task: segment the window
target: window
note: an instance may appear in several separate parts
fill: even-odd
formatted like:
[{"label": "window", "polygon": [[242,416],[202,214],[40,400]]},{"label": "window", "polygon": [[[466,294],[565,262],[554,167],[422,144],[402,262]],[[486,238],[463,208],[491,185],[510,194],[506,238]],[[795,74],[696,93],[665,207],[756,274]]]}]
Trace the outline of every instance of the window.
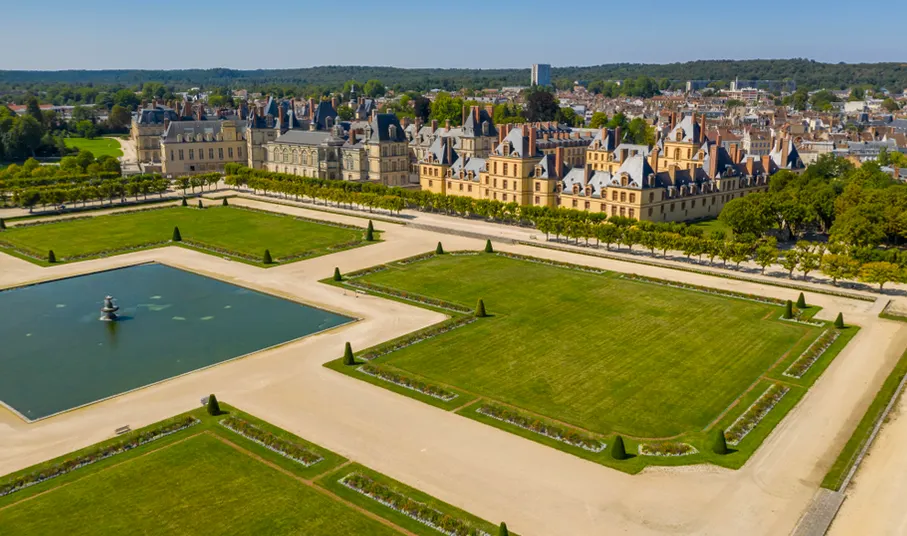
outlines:
[{"label": "window", "polygon": [[241,159],[242,157],[243,159],[242,151],[242,147],[237,147],[237,157]]},{"label": "window", "polygon": [[503,180],[503,189],[505,189],[505,191],[508,187],[508,182],[507,180]]},{"label": "window", "polygon": [[630,208],[628,214],[629,217],[631,218],[635,218],[635,210],[634,208]]},{"label": "window", "polygon": [[181,148],[179,151],[179,160],[184,160],[184,152]]},{"label": "window", "polygon": [[219,160],[223,160],[224,158],[224,153],[223,148],[218,148],[218,158]]},{"label": "window", "polygon": [[194,160],[194,149],[189,149],[189,161]]},{"label": "window", "polygon": [[429,180],[428,183],[429,181],[429,187],[431,188],[433,185],[433,180]]},{"label": "window", "polygon": [[681,204],[681,210],[685,210],[686,208],[686,203],[684,200]]},{"label": "window", "polygon": [[578,200],[574,199],[572,201],[572,208],[577,208],[577,201]]},{"label": "window", "polygon": [[625,202],[626,200],[626,194],[625,192],[621,192],[620,195],[620,200],[621,202]]},{"label": "window", "polygon": [[210,160],[214,160],[214,150],[213,148],[209,148],[208,153],[208,159]]},{"label": "window", "polygon": [[631,203],[635,203],[635,197],[636,197],[634,193],[630,193],[632,194],[629,194],[629,202]]},{"label": "window", "polygon": [[653,209],[650,207],[648,210],[648,215],[650,218],[653,214]]},{"label": "window", "polygon": [[449,190],[452,186],[452,182],[451,181],[447,181],[447,187]]},{"label": "window", "polygon": [[198,154],[199,161],[200,160],[204,160],[204,149],[199,149]]},{"label": "window", "polygon": [[173,161],[175,160],[174,152],[172,149],[170,152],[170,160]]},{"label": "window", "polygon": [[612,191],[612,201],[617,201],[618,199],[618,192],[616,191]]},{"label": "window", "polygon": [[471,185],[467,185],[467,190],[468,192],[472,192],[472,185],[470,184]]},{"label": "window", "polygon": [[674,212],[675,207],[675,203],[671,203],[670,207],[670,211],[673,212]]},{"label": "window", "polygon": [[539,182],[535,182],[535,190],[536,192],[540,192],[540,184]]},{"label": "window", "polygon": [[463,191],[463,185],[461,182],[459,185],[459,191]]},{"label": "window", "polygon": [[497,188],[498,184],[497,183],[497,179],[495,178],[493,182],[493,187],[496,188]]},{"label": "window", "polygon": [[649,201],[650,203],[654,201],[654,192],[650,192],[649,197]]},{"label": "window", "polygon": [[620,212],[620,216],[624,217],[625,215],[625,207],[620,207],[619,212]]},{"label": "window", "polygon": [[509,164],[505,163],[503,165],[503,175],[507,175],[508,173],[508,165]]},{"label": "window", "polygon": [[494,174],[497,174],[498,171],[497,166],[497,162],[494,162],[493,165],[493,170]]},{"label": "window", "polygon": [[589,210],[590,208],[590,203],[589,201],[585,201],[584,206],[585,210]]},{"label": "window", "polygon": [[234,152],[232,147],[228,148],[228,157],[231,159],[233,159],[233,154]]},{"label": "window", "polygon": [[536,205],[540,204],[540,198],[539,196],[535,196],[534,198],[534,202]]}]

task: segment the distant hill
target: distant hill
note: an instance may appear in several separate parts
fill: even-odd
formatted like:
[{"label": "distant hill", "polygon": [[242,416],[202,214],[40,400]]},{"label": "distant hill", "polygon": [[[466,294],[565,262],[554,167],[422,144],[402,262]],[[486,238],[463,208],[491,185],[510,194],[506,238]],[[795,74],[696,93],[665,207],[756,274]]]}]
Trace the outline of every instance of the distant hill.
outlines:
[{"label": "distant hill", "polygon": [[[0,83],[7,86],[56,83],[134,85],[152,81],[183,88],[195,86],[264,87],[271,85],[314,86],[338,87],[348,80],[364,81],[377,79],[391,86],[398,84],[404,88],[424,90],[433,88],[452,89],[463,87],[481,88],[529,84],[529,66],[521,69],[408,69],[388,67],[350,66],[322,66],[296,69],[240,70],[222,68],[181,70],[96,70],[38,71],[0,71]],[[692,80],[730,81],[737,77],[745,79],[792,80],[799,85],[814,88],[841,88],[864,84],[900,91],[907,87],[907,63],[843,64],[822,63],[804,59],[779,60],[713,60],[666,64],[635,64],[623,63],[584,67],[553,67],[552,79],[566,78],[572,80],[620,80],[642,76],[675,81]]]}]

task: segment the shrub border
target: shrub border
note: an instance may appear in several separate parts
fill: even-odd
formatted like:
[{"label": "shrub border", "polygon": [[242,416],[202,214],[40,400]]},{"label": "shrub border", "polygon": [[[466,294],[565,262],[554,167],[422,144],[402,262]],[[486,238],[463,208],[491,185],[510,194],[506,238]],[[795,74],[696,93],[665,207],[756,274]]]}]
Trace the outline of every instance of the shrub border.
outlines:
[{"label": "shrub border", "polygon": [[731,298],[744,300],[769,305],[784,305],[785,301],[780,299],[720,289],[692,284],[671,282],[666,280],[644,276],[637,274],[622,274],[620,278],[648,283],[675,288]]},{"label": "shrub border", "polygon": [[459,395],[427,383],[412,379],[404,375],[384,370],[369,364],[365,364],[356,368],[356,370],[369,376],[400,386],[440,400],[445,402],[449,402],[457,398]]},{"label": "shrub border", "polygon": [[[744,412],[743,411],[724,432],[726,437],[730,434],[732,430],[739,426],[741,431],[739,436],[730,438],[727,442],[729,445],[736,446],[751,432],[756,428],[767,415],[783,398],[790,390],[789,386],[781,385],[772,383]],[[770,401],[767,406],[759,406],[769,399]]]},{"label": "shrub border", "polygon": [[[694,455],[699,453],[698,449],[691,444],[683,442],[674,442],[670,443],[642,443],[638,444],[637,451],[640,456],[663,457],[681,457]],[[670,453],[662,451],[658,449],[666,445],[675,445],[689,449],[681,453]]]},{"label": "shrub border", "polygon": [[[596,449],[563,436],[565,432],[571,432],[582,438],[583,434],[566,427],[562,428],[549,424],[538,418],[527,418],[524,413],[499,406],[489,402],[484,402],[475,409],[476,413],[520,428],[557,441],[594,453],[602,453],[608,447],[606,443],[594,438],[585,438],[589,443],[596,442],[600,445]],[[519,420],[534,421],[540,424],[541,429],[534,429]],[[498,410],[500,415],[495,415],[491,410]]]},{"label": "shrub border", "polygon": [[438,336],[463,326],[470,324],[476,320],[474,316],[461,316],[458,318],[451,318],[433,325],[375,346],[366,350],[358,357],[370,361],[399,350],[406,348],[415,344]]},{"label": "shrub border", "polygon": [[[829,329],[820,334],[801,354],[796,360],[789,365],[782,375],[800,380],[831,346],[839,337],[841,333],[838,329]],[[817,349],[814,355],[807,357],[807,355],[828,333],[832,333],[828,340],[823,344],[821,348]],[[789,372],[805,359],[806,363],[803,367],[802,371],[798,374]]]},{"label": "shrub border", "polygon": [[[324,457],[313,452],[309,449],[303,446],[283,438],[259,427],[241,418],[233,416],[229,416],[218,421],[221,426],[269,450],[289,459],[294,461],[307,468],[311,467],[324,460]],[[237,421],[244,424],[250,428],[261,432],[262,437],[269,437],[275,439],[275,443],[282,445],[284,444],[292,446],[302,451],[311,455],[314,461],[308,462],[302,459],[292,455],[285,451],[267,444],[262,440],[252,437],[228,424],[230,420]]]}]

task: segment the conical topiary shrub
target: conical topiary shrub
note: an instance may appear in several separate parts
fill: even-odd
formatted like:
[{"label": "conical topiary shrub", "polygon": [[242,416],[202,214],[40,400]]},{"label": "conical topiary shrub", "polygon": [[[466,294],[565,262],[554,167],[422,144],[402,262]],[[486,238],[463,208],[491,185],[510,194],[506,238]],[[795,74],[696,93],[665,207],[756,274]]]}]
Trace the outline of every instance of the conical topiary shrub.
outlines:
[{"label": "conical topiary shrub", "polygon": [[843,319],[843,313],[839,312],[834,322],[834,324],[835,328],[839,329],[843,329],[845,327]]},{"label": "conical topiary shrub", "polygon": [[610,452],[613,459],[618,460],[623,460],[627,458],[626,452],[623,439],[619,434],[613,440]]},{"label": "conical topiary shrub", "polygon": [[214,394],[210,394],[206,405],[207,411],[209,415],[214,416],[221,414],[221,411],[219,407],[219,404]]},{"label": "conical topiary shrub", "polygon": [[0,218],[0,230],[2,230],[6,229],[6,225],[3,219],[4,218]]},{"label": "conical topiary shrub", "polygon": [[333,275],[333,281],[338,282],[342,281],[342,277],[341,272],[340,272],[338,267],[335,267],[335,269]]},{"label": "conical topiary shrub", "polygon": [[784,319],[792,319],[793,317],[793,305],[791,301],[787,300],[785,304],[785,308],[783,316]]},{"label": "conical topiary shrub", "polygon": [[486,242],[484,250],[485,253],[493,253],[494,251],[490,240],[489,238]]},{"label": "conical topiary shrub", "polygon": [[203,210],[204,206],[201,199],[198,199],[198,208]]},{"label": "conical topiary shrub", "polygon": [[507,528],[506,523],[502,522],[501,522],[498,533],[498,536],[509,536],[509,532]]},{"label": "conical topiary shrub", "polygon": [[222,206],[229,206],[228,199],[226,197],[222,199]]},{"label": "conical topiary shrub", "polygon": [[183,239],[181,239],[181,234],[179,229],[176,225],[173,230],[172,239],[173,242],[179,242]]},{"label": "conical topiary shrub", "polygon": [[436,247],[435,253],[439,255],[444,254],[444,251],[441,242],[439,241]]},{"label": "conical topiary shrub", "polygon": [[807,308],[807,303],[806,303],[804,294],[801,291],[798,298],[796,303],[796,307],[801,310]]},{"label": "conical topiary shrub", "polygon": [[186,198],[184,196],[182,199],[181,206],[186,207],[188,206],[188,203]]},{"label": "conical topiary shrub", "polygon": [[47,259],[49,263],[54,263],[56,262],[56,258],[55,254],[53,250],[49,250]]},{"label": "conical topiary shrub", "polygon": [[475,316],[479,318],[487,317],[487,315],[483,299],[479,299],[476,306],[475,312]]},{"label": "conical topiary shrub", "polygon": [[273,263],[273,259],[268,248],[264,252],[262,262],[267,265]]},{"label": "conical topiary shrub", "polygon": [[724,430],[718,430],[713,447],[713,453],[720,455],[724,455],[728,453],[728,449]]},{"label": "conical topiary shrub", "polygon": [[353,352],[351,348],[351,344],[348,342],[346,342],[344,352],[343,361],[344,365],[351,366],[356,364]]},{"label": "conical topiary shrub", "polygon": [[366,232],[366,238],[365,236],[366,241],[374,241],[374,229],[373,224],[371,220],[369,220],[368,226]]}]

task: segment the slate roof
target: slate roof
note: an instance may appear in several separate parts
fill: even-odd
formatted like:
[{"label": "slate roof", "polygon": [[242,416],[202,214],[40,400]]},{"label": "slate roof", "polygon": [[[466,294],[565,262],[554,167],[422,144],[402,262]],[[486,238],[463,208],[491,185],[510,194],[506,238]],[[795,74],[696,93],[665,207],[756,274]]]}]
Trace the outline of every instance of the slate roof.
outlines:
[{"label": "slate roof", "polygon": [[460,156],[451,168],[451,172],[455,175],[459,175],[460,171],[466,172],[464,178],[468,178],[468,174],[471,170],[474,173],[472,181],[479,182],[480,178],[480,173],[487,171],[487,163],[485,159],[481,158],[471,158],[464,156]]},{"label": "slate roof", "polygon": [[[497,136],[498,132],[494,125],[493,120],[484,108],[480,108],[478,121],[476,121],[475,115],[471,109],[462,127],[462,136],[468,137],[491,136]],[[487,122],[487,128],[485,125]]]},{"label": "slate roof", "polygon": [[458,161],[459,156],[451,145],[450,157],[448,159],[448,154],[447,147],[453,142],[450,139],[438,137],[432,144],[429,149],[429,151],[434,157],[434,163],[445,165],[451,165]]},{"label": "slate roof", "polygon": [[[177,136],[188,135],[194,137],[199,134],[205,135],[209,133],[215,136],[222,131],[222,127],[225,121],[215,120],[205,120],[201,121],[171,121],[167,128],[161,136],[163,142],[172,142],[181,141]],[[234,123],[238,134],[241,134],[245,129],[245,125],[241,123]]]},{"label": "slate roof", "polygon": [[497,145],[495,149],[495,154],[502,156],[512,156],[520,158],[528,158],[542,155],[536,147],[536,154],[529,154],[529,146],[528,137],[524,136],[522,129],[517,127],[512,129],[505,138],[503,142]]},{"label": "slate roof", "polygon": [[176,112],[169,107],[159,106],[155,106],[156,107],[143,108],[137,111],[136,122],[140,125],[152,125],[163,124],[165,119],[169,119],[171,121],[179,121],[180,118]]},{"label": "slate roof", "polygon": [[329,141],[335,138],[331,131],[290,130],[279,136],[275,141],[285,144],[314,146],[312,145],[327,145]]},{"label": "slate roof", "polygon": [[396,115],[391,113],[385,113],[383,114],[375,114],[374,120],[369,123],[370,131],[369,142],[406,142],[406,135]]},{"label": "slate roof", "polygon": [[688,143],[697,143],[702,139],[700,125],[694,122],[692,115],[686,115],[669,133],[666,141],[677,141],[677,134],[681,132],[682,136],[681,141]]}]

